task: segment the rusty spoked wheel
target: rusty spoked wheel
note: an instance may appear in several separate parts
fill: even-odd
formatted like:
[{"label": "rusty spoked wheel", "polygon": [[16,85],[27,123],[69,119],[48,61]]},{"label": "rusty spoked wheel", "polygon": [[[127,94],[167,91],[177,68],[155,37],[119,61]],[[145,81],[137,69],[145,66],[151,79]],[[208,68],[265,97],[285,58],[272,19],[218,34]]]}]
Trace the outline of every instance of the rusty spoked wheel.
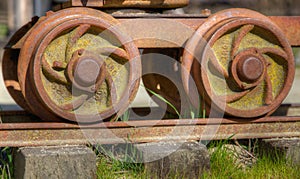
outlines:
[{"label": "rusty spoked wheel", "polygon": [[138,89],[141,65],[138,50],[128,36],[117,27],[118,21],[109,15],[99,11],[87,8],[70,8],[61,11],[48,13],[39,25],[34,27],[28,36],[21,50],[19,60],[18,68],[20,85],[27,102],[34,113],[43,119],[50,120],[58,120],[62,118],[67,120],[81,122],[95,122],[110,118],[117,116],[125,110],[133,99]]},{"label": "rusty spoked wheel", "polygon": [[[173,108],[174,106],[178,112],[181,110],[181,98],[179,90],[180,90],[178,85],[182,83],[181,81],[179,65],[180,65],[178,61],[180,58],[182,53],[177,49],[146,49],[143,51],[142,62],[142,66],[144,75],[142,77],[143,82],[147,92],[158,105],[162,107],[166,107],[167,111],[176,114],[176,112]],[[160,99],[155,96],[153,92],[159,95],[173,105],[173,107],[170,106]]]},{"label": "rusty spoked wheel", "polygon": [[[187,45],[183,58],[183,65],[188,69],[195,81],[199,92],[202,96],[208,106],[214,104],[218,110],[224,109],[225,114],[240,117],[256,117],[270,114],[278,107],[287,95],[291,87],[294,76],[294,61],[291,48],[280,29],[266,17],[256,12],[244,9],[230,9],[218,13],[209,18],[197,31]],[[187,74],[182,73],[185,88],[188,92]],[[212,28],[217,26],[219,28]]]}]

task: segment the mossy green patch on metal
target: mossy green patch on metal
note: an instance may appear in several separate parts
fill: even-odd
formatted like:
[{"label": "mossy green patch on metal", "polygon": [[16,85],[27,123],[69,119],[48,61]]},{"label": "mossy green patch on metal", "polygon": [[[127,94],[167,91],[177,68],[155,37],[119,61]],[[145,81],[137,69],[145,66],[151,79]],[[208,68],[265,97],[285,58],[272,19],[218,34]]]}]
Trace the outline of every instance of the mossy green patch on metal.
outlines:
[{"label": "mossy green patch on metal", "polygon": [[[99,53],[99,49],[105,47],[117,47],[113,45],[117,44],[116,37],[109,37],[111,41],[114,38],[113,43],[115,44],[110,43],[109,39],[105,39],[99,34],[86,33],[77,40],[75,44],[71,44],[70,38],[70,34],[74,33],[74,30],[68,33],[62,34],[54,39],[47,47],[43,54],[47,62],[52,66],[54,61],[58,61],[63,63],[67,65],[72,56],[74,52],[80,49],[84,49],[102,57],[107,67],[108,72],[111,76],[115,86],[116,90],[117,102],[124,95],[129,78],[129,69],[124,61],[107,56]],[[59,83],[43,72],[42,67],[40,71],[44,88],[53,103],[59,106],[70,103],[73,100],[80,97],[80,95],[72,95],[72,85],[71,83],[67,85]],[[97,112],[101,113],[103,111],[107,110],[112,107],[109,101],[111,96],[110,91],[106,82],[104,82],[96,92],[82,105],[74,111],[68,111],[71,112],[75,112],[80,115],[90,114],[92,109],[96,108]],[[66,78],[66,69],[57,70],[56,68],[55,72]]]},{"label": "mossy green patch on metal", "polygon": [[[287,64],[286,60],[280,57],[266,53],[262,55],[267,63],[266,70],[271,82],[272,86],[272,95],[274,100],[278,96],[284,86],[284,82],[286,78],[287,74]],[[244,96],[235,101],[227,103],[227,105],[232,108],[242,110],[251,110],[266,105],[265,101],[267,90],[266,92],[267,85],[264,78],[262,81],[252,88],[248,89],[249,92]],[[232,61],[231,57],[232,45],[237,36],[240,29],[238,29],[229,33],[226,33],[222,36],[213,44],[212,49],[217,60],[220,66],[231,74],[231,65]],[[214,94],[218,96],[226,96],[238,94],[244,91],[243,89],[240,89],[234,81],[231,76],[227,79],[220,77],[220,74],[216,74],[216,72],[206,64],[207,71],[207,75],[209,80],[210,86]],[[247,49],[254,48],[260,49],[265,48],[271,48],[275,49],[284,50],[277,44],[273,43],[277,40],[267,39],[263,37],[265,36],[254,33],[248,32],[243,38],[240,42],[238,49],[236,53],[237,54]],[[210,60],[209,58],[208,64]]]}]

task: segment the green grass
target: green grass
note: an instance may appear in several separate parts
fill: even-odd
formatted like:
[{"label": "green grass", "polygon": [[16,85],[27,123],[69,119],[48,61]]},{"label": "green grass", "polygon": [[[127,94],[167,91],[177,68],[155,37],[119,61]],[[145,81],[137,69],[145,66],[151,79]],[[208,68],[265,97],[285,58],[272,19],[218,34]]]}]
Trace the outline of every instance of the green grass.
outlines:
[{"label": "green grass", "polygon": [[0,24],[0,39],[2,39],[6,37],[8,33],[8,29],[7,25],[3,24]]},{"label": "green grass", "polygon": [[243,178],[281,178],[300,178],[299,167],[293,167],[282,157],[280,157],[275,160],[268,156],[264,156],[258,159],[256,164],[252,168],[243,169],[236,167],[232,159],[228,158],[226,153],[219,153],[212,157],[211,164],[211,172],[204,175],[204,178],[230,178],[234,179],[234,178],[238,179]]},{"label": "green grass", "polygon": [[[231,143],[229,139],[224,141],[218,142],[213,141],[208,148],[215,148],[214,152],[211,155],[211,170],[205,173],[201,178],[226,178],[237,179],[244,178],[255,179],[259,178],[266,179],[264,178],[276,179],[287,178],[285,179],[294,178],[300,178],[300,167],[294,166],[282,155],[278,153],[268,153],[258,154],[258,150],[255,155],[257,160],[255,164],[250,167],[243,168],[237,165],[235,161],[231,156],[231,151],[225,150],[222,146],[226,144]],[[146,173],[142,164],[130,163],[132,162],[127,163],[122,160],[118,160],[114,158],[107,155],[99,154],[98,169],[98,178],[145,178],[149,178]],[[176,177],[166,177],[169,178],[178,178]],[[248,149],[248,146],[242,146],[244,147]],[[254,151],[254,148],[250,149]]]},{"label": "green grass", "polygon": [[[262,154],[256,149],[260,147],[256,143],[257,140],[249,140],[249,145],[241,146],[254,155],[257,162],[250,167],[242,167],[236,164],[236,159],[232,157],[232,151],[224,150],[223,146],[232,142],[231,137],[227,140],[219,141],[212,141],[208,148],[213,148],[217,149],[211,154],[211,170],[203,174],[202,178],[229,178],[233,179],[248,178],[252,179],[261,178],[265,179],[266,178],[300,178],[300,166],[293,166],[290,161],[287,161],[282,154],[274,153],[266,153]],[[137,164],[133,162],[126,162],[126,160],[119,160],[109,155],[105,155],[99,155],[98,170],[97,174],[99,178],[149,178],[143,168],[144,168],[142,164]],[[196,110],[190,110],[191,112],[185,112],[182,114],[168,101],[158,94],[146,88],[146,90],[171,107],[179,118],[198,118],[205,117],[205,109],[202,113],[194,112]],[[130,116],[126,113],[121,118],[122,121],[128,121]],[[170,176],[166,178],[178,178],[175,176]],[[200,105],[199,109],[201,109]]]},{"label": "green grass", "polygon": [[143,171],[143,165],[139,164],[125,163],[125,162],[110,158],[104,155],[100,155],[99,158],[97,166],[97,178],[102,179],[111,179],[126,178],[130,179],[141,178],[146,178],[146,174]]},{"label": "green grass", "polygon": [[0,179],[8,179],[12,178],[13,174],[13,163],[12,152],[12,148],[6,147],[4,148],[0,148]]},{"label": "green grass", "polygon": [[163,97],[157,93],[148,88],[144,87],[147,91],[156,97],[160,100],[164,102],[174,110],[176,114],[179,118],[182,118],[181,114],[179,112],[175,106],[170,102]]},{"label": "green grass", "polygon": [[[263,178],[278,179],[300,178],[300,166],[292,165],[282,154],[274,152],[259,152],[256,147],[251,147],[251,152],[255,152],[257,159],[256,163],[250,167],[242,168],[236,165],[234,160],[231,156],[230,151],[224,150],[223,145],[230,143],[232,143],[229,139],[224,141],[218,142],[212,141],[208,148],[215,148],[214,152],[211,155],[211,171],[204,173],[203,178],[229,178],[234,179],[247,178],[252,179]],[[123,152],[119,153],[113,153],[107,150],[103,153],[104,148],[99,148],[95,151],[98,157],[97,168],[97,177],[100,179],[114,179],[121,178],[132,179],[139,178],[144,179],[149,178],[144,169],[144,165],[140,163],[136,163],[134,155],[136,155],[135,151],[130,149],[131,145],[128,144],[128,147],[125,147]],[[0,162],[1,160],[0,175],[0,179],[8,179],[12,178],[13,174],[12,149],[7,147],[1,149]],[[249,150],[249,146],[243,146],[248,150]],[[177,177],[168,177],[172,179]],[[256,152],[253,150],[256,149]]]},{"label": "green grass", "polygon": [[293,166],[289,160],[285,159],[284,155],[275,152],[269,153],[265,152],[260,155],[258,150],[256,154],[254,154],[257,158],[256,163],[249,167],[243,168],[237,165],[234,160],[231,156],[231,151],[226,150],[221,146],[225,144],[221,142],[216,144],[218,145],[213,145],[216,149],[214,153],[211,154],[211,171],[204,174],[203,178],[229,178],[234,179],[247,178],[252,179],[263,178],[261,179],[270,178],[274,178],[278,179],[285,178],[300,178],[300,166]]},{"label": "green grass", "polygon": [[101,146],[98,146],[95,150],[98,159],[97,166],[97,177],[100,179],[108,179],[113,178],[111,179],[124,178],[146,178],[146,175],[144,171],[144,166],[142,163],[138,163],[137,161],[139,157],[138,153],[135,148],[133,148],[131,144],[125,144],[124,149],[123,151],[113,152],[108,149]]},{"label": "green grass", "polygon": [[131,111],[127,110],[120,116],[118,121],[123,121],[124,122],[129,121],[130,116],[130,112]]},{"label": "green grass", "polygon": [[[156,97],[160,100],[167,104],[175,113],[179,119],[192,118],[190,119],[199,118],[204,118],[205,116],[205,110],[201,111],[199,111],[190,104],[189,105],[188,109],[184,109],[185,111],[178,112],[180,111],[169,101],[159,94],[144,86],[145,90]],[[201,109],[200,107],[199,109]]]}]

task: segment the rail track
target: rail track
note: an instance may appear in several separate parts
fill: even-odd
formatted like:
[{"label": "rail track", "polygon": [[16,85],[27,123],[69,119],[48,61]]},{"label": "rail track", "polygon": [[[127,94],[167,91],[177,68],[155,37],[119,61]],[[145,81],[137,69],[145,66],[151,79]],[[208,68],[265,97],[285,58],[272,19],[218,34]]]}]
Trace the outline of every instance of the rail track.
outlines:
[{"label": "rail track", "polygon": [[[94,124],[85,124],[79,125],[66,122],[42,122],[34,116],[24,111],[17,111],[1,112],[2,123],[0,125],[0,146],[4,146],[19,147],[24,146],[59,145],[97,144],[130,143],[138,143],[168,141],[210,140],[229,139],[227,138],[238,139],[264,138],[300,137],[300,106],[283,105],[275,112],[274,116],[246,120],[237,118],[212,118],[190,119],[170,119],[154,120],[156,119],[140,120],[137,119],[124,122],[105,122]],[[143,108],[135,109],[139,115],[144,115],[148,113],[149,109]],[[276,116],[280,114],[286,116]]]}]

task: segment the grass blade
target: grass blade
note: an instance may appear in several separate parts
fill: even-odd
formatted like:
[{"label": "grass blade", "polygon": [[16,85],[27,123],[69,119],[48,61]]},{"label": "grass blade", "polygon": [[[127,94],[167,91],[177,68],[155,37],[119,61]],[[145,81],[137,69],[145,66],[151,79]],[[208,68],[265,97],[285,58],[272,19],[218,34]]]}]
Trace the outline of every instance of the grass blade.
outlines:
[{"label": "grass blade", "polygon": [[176,115],[178,115],[179,118],[183,118],[182,117],[179,112],[176,108],[176,107],[163,97],[155,92],[149,89],[144,86],[145,89],[153,95],[159,99],[164,102],[169,106],[175,111]]}]

